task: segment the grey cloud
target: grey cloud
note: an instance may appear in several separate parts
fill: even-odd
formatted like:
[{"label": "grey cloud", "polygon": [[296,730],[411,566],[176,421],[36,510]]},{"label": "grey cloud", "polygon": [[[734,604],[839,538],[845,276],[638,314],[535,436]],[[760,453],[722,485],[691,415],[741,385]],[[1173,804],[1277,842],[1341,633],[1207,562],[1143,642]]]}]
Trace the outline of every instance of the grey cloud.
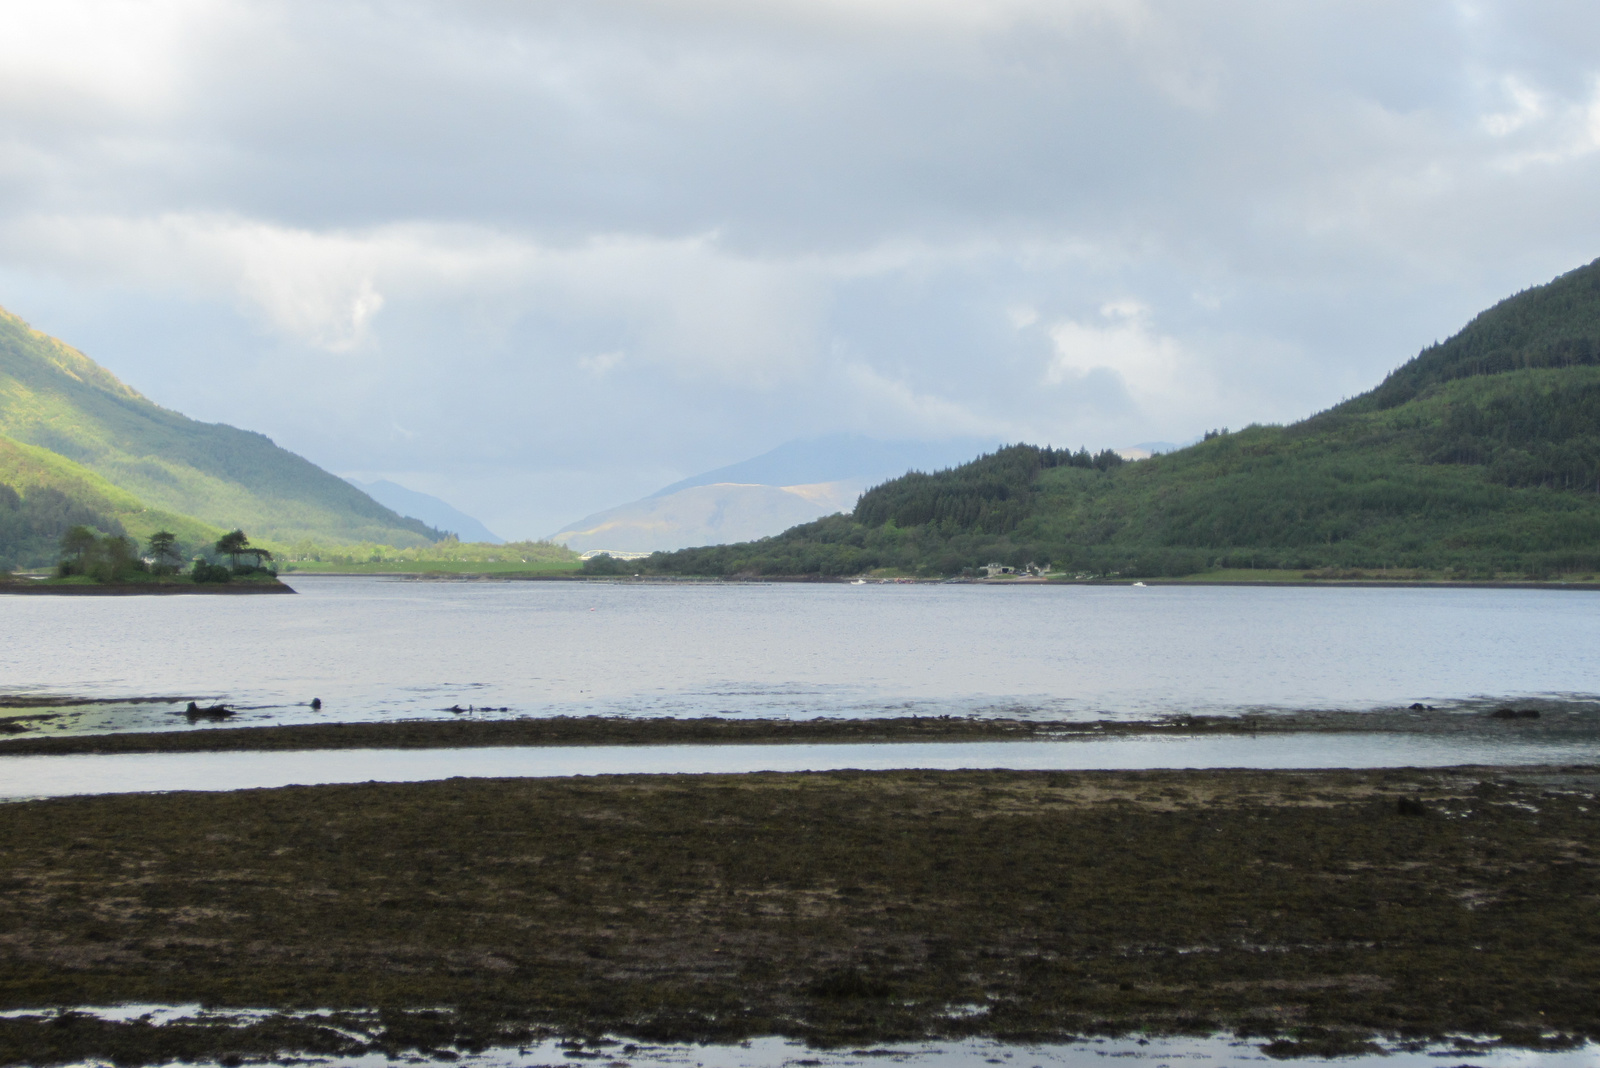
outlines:
[{"label": "grey cloud", "polygon": [[[110,5],[60,3],[64,16],[26,14],[0,61],[0,304],[77,343],[165,404],[263,430],[331,468],[440,493],[509,536],[534,533],[795,437],[839,430],[901,436],[993,434],[1097,447],[1186,438],[1211,425],[1297,417],[1358,390],[1492,300],[1596,256],[1600,223],[1600,10],[1587,2],[1346,4],[900,0],[322,4],[295,2],[151,4],[145,21],[118,22]],[[204,371],[221,354],[284,388],[245,397]],[[1131,302],[1142,307],[1135,330],[1104,311]]]}]

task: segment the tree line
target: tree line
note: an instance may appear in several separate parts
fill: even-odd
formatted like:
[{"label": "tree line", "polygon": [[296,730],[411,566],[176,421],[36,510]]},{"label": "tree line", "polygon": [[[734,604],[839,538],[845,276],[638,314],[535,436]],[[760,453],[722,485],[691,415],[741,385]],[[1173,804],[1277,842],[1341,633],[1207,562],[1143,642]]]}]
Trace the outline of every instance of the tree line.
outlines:
[{"label": "tree line", "polygon": [[[89,526],[80,524],[69,528],[60,538],[56,573],[59,578],[83,576],[102,583],[126,582],[146,576],[158,577],[175,576],[182,569],[184,553],[175,534],[165,530],[157,531],[147,539],[142,552],[138,543],[123,533],[103,534]],[[215,563],[198,553],[193,557],[188,573],[191,580],[198,583],[229,582],[236,576],[273,573],[264,566],[273,560],[273,553],[263,548],[251,545],[243,530],[235,530],[222,536],[212,548],[216,555],[229,557],[231,567]]]}]

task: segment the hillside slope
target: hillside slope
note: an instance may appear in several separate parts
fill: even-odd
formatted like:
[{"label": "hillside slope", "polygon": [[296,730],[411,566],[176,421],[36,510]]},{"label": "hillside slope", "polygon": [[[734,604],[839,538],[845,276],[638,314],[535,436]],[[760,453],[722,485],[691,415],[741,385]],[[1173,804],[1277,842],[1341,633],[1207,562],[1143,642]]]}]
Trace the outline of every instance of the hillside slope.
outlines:
[{"label": "hillside slope", "polygon": [[59,556],[58,541],[71,526],[86,525],[109,534],[127,534],[142,540],[161,528],[175,533],[184,549],[199,548],[214,542],[224,531],[189,517],[147,507],[142,501],[85,468],[51,451],[0,436],[0,570],[50,564]]},{"label": "hillside slope", "polygon": [[221,424],[202,423],[155,405],[78,351],[35,330],[15,316],[0,309],[0,435],[62,455],[153,508],[192,517],[206,525],[244,528],[258,541],[310,539],[334,543],[369,541],[404,546],[425,544],[439,535],[420,521],[403,518],[349,484],[258,434]]},{"label": "hillside slope", "polygon": [[1293,568],[1417,568],[1474,574],[1600,571],[1600,260],[1494,306],[1448,340],[1400,367],[1371,392],[1289,427],[1255,426],[1136,464],[1015,445],[949,471],[897,479],[867,492],[852,513],[827,518],[764,541],[657,555],[644,566],[657,571],[716,574],[849,574],[880,567],[951,575],[989,563],[1051,563],[1058,569],[1092,574],[1185,575],[1217,567]]}]

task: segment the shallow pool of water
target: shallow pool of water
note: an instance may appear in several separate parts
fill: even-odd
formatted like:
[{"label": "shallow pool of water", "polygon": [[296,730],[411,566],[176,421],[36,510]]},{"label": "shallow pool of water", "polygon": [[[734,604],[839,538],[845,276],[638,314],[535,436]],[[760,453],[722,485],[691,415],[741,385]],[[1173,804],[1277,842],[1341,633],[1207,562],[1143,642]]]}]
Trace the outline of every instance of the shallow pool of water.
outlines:
[{"label": "shallow pool of water", "polygon": [[1051,742],[907,743],[506,747],[397,750],[341,750],[0,757],[0,797],[17,798],[180,790],[210,791],[372,781],[411,782],[451,778],[544,777],[619,774],[680,774],[920,769],[1098,770],[1240,768],[1273,769],[1436,767],[1475,764],[1524,765],[1600,763],[1600,740],[1555,743],[1392,734],[1305,734],[1296,735],[1199,737],[1145,736]]},{"label": "shallow pool of water", "polygon": [[[1202,1068],[1235,1064],[1282,1064],[1262,1052],[1263,1041],[1217,1036],[1087,1038],[1079,1041],[1046,1043],[1008,1043],[987,1039],[911,1042],[842,1049],[818,1049],[775,1036],[735,1044],[713,1045],[638,1042],[612,1036],[576,1041],[553,1038],[516,1047],[461,1052],[451,1060],[467,1068],[493,1068],[597,1062],[619,1068],[674,1066],[689,1068],[845,1068],[851,1066],[893,1064],[924,1068],[958,1068],[992,1064],[1015,1068],[1107,1068],[1111,1062],[1147,1068],[1181,1065]],[[1540,1051],[1496,1046],[1490,1041],[1464,1038],[1459,1041],[1427,1044],[1380,1041],[1379,1045],[1384,1068],[1424,1068],[1468,1064],[1476,1068],[1600,1068],[1600,1045],[1588,1043],[1567,1049]],[[113,1022],[143,1021],[158,1026],[179,1021],[239,1027],[281,1015],[272,1011],[205,1009],[198,1005],[125,1005],[74,1010]],[[294,1057],[277,1063],[352,1068],[384,1068],[397,1062],[379,1054],[349,1057]],[[1306,1056],[1288,1062],[1310,1068],[1348,1065],[1359,1058]],[[49,1018],[53,1011],[11,1010],[0,1016]],[[363,1030],[350,1013],[340,1013],[338,1027]],[[313,1011],[282,1014],[304,1021],[319,1022],[320,1013]],[[433,1058],[412,1055],[401,1063],[436,1064]]]}]

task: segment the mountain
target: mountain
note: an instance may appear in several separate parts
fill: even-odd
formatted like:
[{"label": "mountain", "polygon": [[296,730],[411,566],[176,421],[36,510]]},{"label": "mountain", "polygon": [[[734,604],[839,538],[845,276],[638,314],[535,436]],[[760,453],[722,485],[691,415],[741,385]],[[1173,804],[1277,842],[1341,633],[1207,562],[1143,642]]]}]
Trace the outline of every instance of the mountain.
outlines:
[{"label": "mountain", "polygon": [[77,350],[35,330],[15,316],[0,309],[0,433],[15,442],[47,450],[98,476],[146,509],[189,518],[205,528],[244,528],[256,541],[347,543],[367,541],[413,547],[435,540],[441,535],[421,521],[403,518],[354,487],[258,434],[221,424],[201,423],[154,404]]},{"label": "mountain", "polygon": [[460,511],[441,499],[400,485],[389,480],[379,480],[369,483],[347,478],[345,480],[384,506],[405,517],[416,519],[435,529],[452,533],[462,542],[497,544],[504,544],[506,540],[491,532],[478,520]]},{"label": "mountain", "polygon": [[595,549],[642,552],[748,540],[775,534],[799,523],[852,508],[867,486],[913,469],[938,469],[961,461],[994,442],[977,439],[941,441],[887,441],[856,435],[838,434],[790,441],[760,456],[676,482],[645,498],[585,517],[550,537],[580,552]]},{"label": "mountain", "polygon": [[996,440],[967,438],[938,441],[904,440],[882,440],[854,434],[832,434],[790,441],[756,457],[671,484],[650,496],[661,497],[694,487],[720,483],[793,486],[854,480],[873,483],[914,470],[935,470],[962,463],[980,450],[1000,444]]},{"label": "mountain", "polygon": [[1448,340],[1425,350],[1367,393],[1295,424],[1210,433],[1198,444],[1131,464],[1117,457],[1013,445],[946,472],[902,476],[866,492],[849,516],[829,517],[761,541],[657,555],[642,565],[647,570],[711,574],[849,574],[880,567],[949,575],[989,564],[1051,563],[1058,569],[1091,574],[1184,575],[1216,568],[1419,568],[1468,575],[1600,572],[1600,260],[1494,305]]},{"label": "mountain", "polygon": [[550,539],[582,553],[596,548],[635,553],[676,549],[688,546],[751,540],[826,515],[850,509],[866,484],[858,480],[786,486],[725,483],[691,486],[663,496],[655,496],[592,515],[564,529]]},{"label": "mountain", "polygon": [[212,543],[225,532],[187,517],[146,507],[143,502],[81,466],[50,451],[0,436],[0,571],[49,564],[57,558],[59,538],[72,526],[87,525],[107,533],[131,535],[142,540],[160,528],[174,532],[186,547]]}]

